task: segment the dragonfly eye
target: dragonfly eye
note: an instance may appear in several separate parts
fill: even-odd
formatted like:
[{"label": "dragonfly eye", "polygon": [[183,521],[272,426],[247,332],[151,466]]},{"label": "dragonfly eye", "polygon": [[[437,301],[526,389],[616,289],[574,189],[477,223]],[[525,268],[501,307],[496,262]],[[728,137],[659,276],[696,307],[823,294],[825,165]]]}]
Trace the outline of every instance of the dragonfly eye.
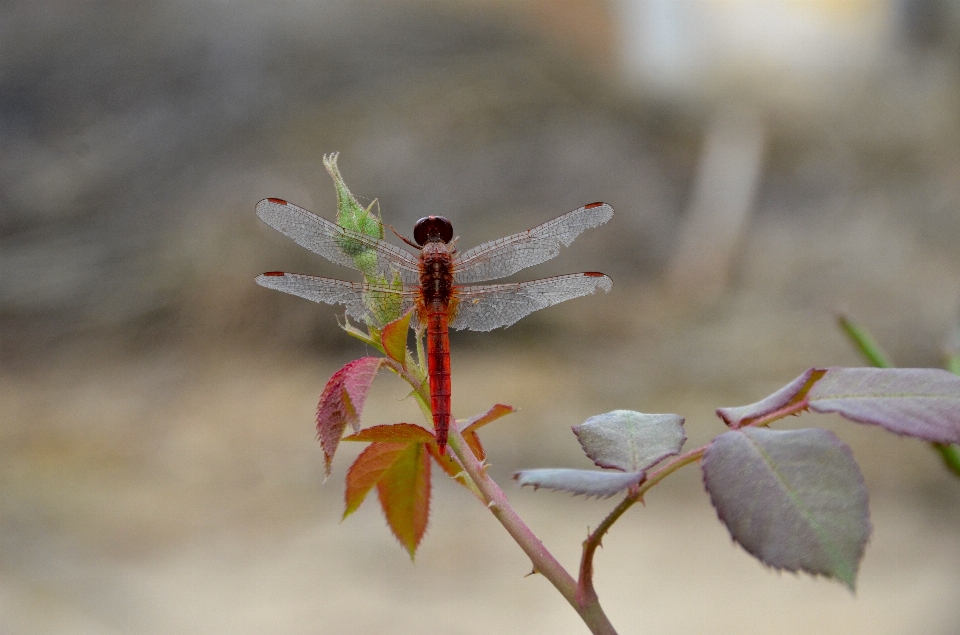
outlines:
[{"label": "dragonfly eye", "polygon": [[453,230],[451,222],[442,216],[427,216],[417,221],[414,228],[414,238],[417,244],[423,247],[427,242],[439,240],[444,243],[449,243],[453,236]]}]

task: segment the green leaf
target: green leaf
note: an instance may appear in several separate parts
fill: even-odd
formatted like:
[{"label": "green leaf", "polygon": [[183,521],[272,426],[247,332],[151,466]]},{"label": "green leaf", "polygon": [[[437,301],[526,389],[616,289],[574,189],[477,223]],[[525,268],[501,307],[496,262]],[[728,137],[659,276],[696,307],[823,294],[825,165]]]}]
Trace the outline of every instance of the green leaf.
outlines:
[{"label": "green leaf", "polygon": [[360,416],[375,375],[384,362],[383,358],[365,357],[347,364],[335,373],[328,381],[321,395],[317,411],[317,432],[324,454],[326,475],[330,474],[333,457],[345,427],[349,424],[355,431],[359,430]]},{"label": "green leaf", "polygon": [[615,494],[641,482],[645,476],[645,472],[608,472],[560,468],[525,470],[514,473],[513,477],[521,487],[526,486],[571,492],[575,495],[596,496],[602,498],[607,498]]},{"label": "green leaf", "polygon": [[385,353],[382,348],[382,344],[380,331],[373,326],[368,325],[368,332],[364,332],[358,329],[354,326],[346,318],[341,328],[353,337],[368,345],[372,346],[378,350]]},{"label": "green leaf", "polygon": [[646,414],[625,410],[617,410],[589,418],[582,424],[571,427],[586,455],[600,467],[628,472],[641,472],[665,458],[678,453],[686,439],[683,429],[684,418],[674,414]]},{"label": "green leaf", "polygon": [[871,530],[866,491],[862,476],[849,448],[830,432],[820,429],[806,429],[785,431],[748,427],[727,432],[715,438],[705,451],[702,466],[704,482],[712,503],[734,540],[765,564],[781,570],[800,571],[837,578],[853,590],[858,568]]},{"label": "green leaf", "polygon": [[422,443],[408,444],[379,480],[377,486],[380,503],[392,532],[413,558],[416,550],[426,530],[429,514],[431,484],[429,454]]},{"label": "green leaf", "polygon": [[408,336],[410,321],[414,311],[412,308],[399,318],[385,325],[381,332],[381,341],[384,349],[387,355],[402,365],[406,366],[407,351],[406,344]]}]

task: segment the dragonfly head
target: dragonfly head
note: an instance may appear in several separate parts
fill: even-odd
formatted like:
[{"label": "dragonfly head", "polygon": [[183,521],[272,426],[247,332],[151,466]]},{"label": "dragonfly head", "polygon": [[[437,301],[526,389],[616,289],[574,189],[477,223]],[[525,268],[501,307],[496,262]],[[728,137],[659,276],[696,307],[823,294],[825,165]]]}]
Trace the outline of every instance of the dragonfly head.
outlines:
[{"label": "dragonfly head", "polygon": [[418,245],[423,246],[429,242],[438,242],[448,243],[453,239],[453,230],[451,222],[447,219],[441,216],[428,216],[422,218],[416,222],[414,229],[414,239]]}]

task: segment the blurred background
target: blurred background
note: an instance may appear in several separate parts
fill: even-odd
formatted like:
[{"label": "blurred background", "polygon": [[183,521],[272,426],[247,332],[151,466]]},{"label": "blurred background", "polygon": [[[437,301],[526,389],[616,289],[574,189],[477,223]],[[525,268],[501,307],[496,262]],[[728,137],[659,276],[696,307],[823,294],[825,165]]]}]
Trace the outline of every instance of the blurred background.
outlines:
[{"label": "blurred background", "polygon": [[[413,565],[391,536],[373,500],[342,525],[342,479],[357,448],[344,443],[326,485],[312,417],[322,385],[340,365],[369,352],[337,328],[338,310],[256,287],[252,279],[263,270],[283,270],[356,279],[258,222],[253,205],[264,196],[281,197],[333,219],[336,197],[320,158],[337,150],[346,182],[361,201],[379,200],[385,221],[407,235],[418,216],[442,213],[453,221],[464,247],[528,228],[594,200],[612,203],[616,217],[525,277],[601,269],[616,280],[613,291],[535,313],[506,331],[452,334],[454,413],[463,419],[500,401],[522,409],[484,432],[493,473],[546,544],[574,570],[581,540],[614,503],[511,488],[508,475],[521,467],[589,467],[568,427],[591,415],[621,408],[686,415],[690,448],[723,431],[714,408],[754,402],[813,366],[863,365],[834,323],[841,309],[867,324],[900,366],[940,366],[960,321],[960,7],[956,0],[447,0],[358,1],[140,0],[134,1],[12,0],[0,5],[0,633],[586,633],[574,614],[504,533],[474,499],[436,473],[431,526]],[[854,596],[837,583],[768,571],[733,544],[706,499],[696,468],[679,472],[615,527],[597,558],[597,585],[606,610],[622,633],[902,633],[955,635],[960,629],[960,487],[927,446],[828,417],[805,416],[786,425],[824,425],[851,445],[867,480],[875,529]],[[366,424],[420,420],[398,379],[379,377],[363,416]]]}]

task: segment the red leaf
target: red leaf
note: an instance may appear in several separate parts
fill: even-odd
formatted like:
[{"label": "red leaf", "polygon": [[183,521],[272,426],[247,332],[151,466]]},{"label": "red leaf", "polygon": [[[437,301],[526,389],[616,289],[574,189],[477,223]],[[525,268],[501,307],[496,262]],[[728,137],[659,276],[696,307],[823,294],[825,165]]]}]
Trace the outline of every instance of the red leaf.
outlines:
[{"label": "red leaf", "polygon": [[350,515],[360,506],[370,489],[379,482],[384,475],[394,464],[410,444],[402,443],[374,443],[364,449],[351,466],[348,471],[346,479],[344,519]]},{"label": "red leaf", "polygon": [[484,414],[473,417],[469,419],[462,425],[461,430],[464,434],[475,431],[479,428],[493,421],[516,411],[512,406],[501,404],[497,404],[492,407]]},{"label": "red leaf", "polygon": [[377,442],[407,442],[436,443],[434,435],[426,429],[414,424],[403,423],[388,425],[379,425],[366,428],[355,434],[344,438],[345,441]]},{"label": "red leaf", "polygon": [[444,471],[447,475],[458,480],[462,483],[466,483],[462,475],[463,469],[460,464],[447,453],[441,455],[436,445],[434,439],[434,444],[427,446],[432,457]]},{"label": "red leaf", "polygon": [[381,341],[385,351],[391,358],[403,365],[405,364],[406,354],[407,350],[406,346],[410,321],[414,310],[412,309],[401,317],[383,327],[381,334]]},{"label": "red leaf", "polygon": [[317,411],[317,432],[324,454],[326,475],[330,473],[332,459],[346,425],[350,425],[355,431],[359,431],[360,415],[372,382],[384,360],[380,358],[366,357],[347,364],[334,374],[327,383],[320,398]]},{"label": "red leaf", "polygon": [[481,427],[506,415],[516,411],[512,406],[501,404],[496,404],[485,413],[471,418],[460,424],[463,436],[474,454],[479,460],[483,461],[485,457],[485,452],[476,431]]},{"label": "red leaf", "polygon": [[407,445],[377,483],[379,499],[388,523],[393,533],[413,558],[427,527],[430,501],[430,465],[429,454],[423,444],[414,443]]}]

